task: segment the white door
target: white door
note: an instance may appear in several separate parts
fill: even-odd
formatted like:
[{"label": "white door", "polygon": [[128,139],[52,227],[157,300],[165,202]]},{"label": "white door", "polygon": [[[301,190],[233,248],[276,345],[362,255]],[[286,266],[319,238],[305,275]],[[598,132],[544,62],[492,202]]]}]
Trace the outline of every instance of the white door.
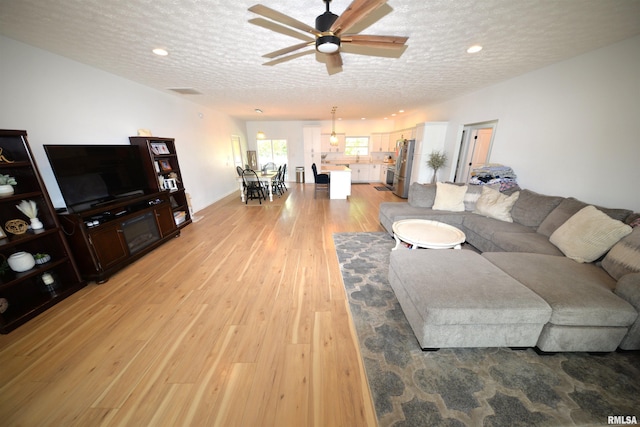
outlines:
[{"label": "white door", "polygon": [[497,122],[493,122],[484,124],[465,126],[461,143],[458,164],[455,177],[455,182],[462,182],[467,183],[470,178],[471,171],[479,166],[490,162],[490,152],[494,133]]}]

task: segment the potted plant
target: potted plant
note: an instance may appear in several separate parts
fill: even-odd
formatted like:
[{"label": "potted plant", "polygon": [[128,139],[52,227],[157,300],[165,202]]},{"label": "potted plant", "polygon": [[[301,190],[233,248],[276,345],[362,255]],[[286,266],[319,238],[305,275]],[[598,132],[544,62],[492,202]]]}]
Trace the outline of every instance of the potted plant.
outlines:
[{"label": "potted plant", "polygon": [[447,160],[447,156],[445,152],[440,152],[436,150],[431,152],[427,161],[427,165],[434,170],[432,179],[432,183],[435,183],[437,180],[437,171],[445,165]]},{"label": "potted plant", "polygon": [[9,175],[0,174],[0,197],[4,197],[12,195],[14,192],[13,186],[17,184],[15,178]]}]

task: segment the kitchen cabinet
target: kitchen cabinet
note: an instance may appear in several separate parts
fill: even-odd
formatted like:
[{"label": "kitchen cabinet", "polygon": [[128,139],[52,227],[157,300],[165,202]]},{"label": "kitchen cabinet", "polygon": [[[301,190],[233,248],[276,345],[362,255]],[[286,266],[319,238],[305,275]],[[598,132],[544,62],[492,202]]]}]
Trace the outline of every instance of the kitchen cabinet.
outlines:
[{"label": "kitchen cabinet", "polygon": [[371,182],[371,165],[369,164],[355,163],[350,164],[350,168],[352,171],[352,176],[351,178],[353,183],[360,182]]},{"label": "kitchen cabinet", "polygon": [[321,126],[304,126],[303,129],[304,156],[305,176],[305,182],[310,183],[314,183],[312,164],[315,163],[318,169],[320,168],[322,163],[321,154]]},{"label": "kitchen cabinet", "polygon": [[378,179],[381,183],[386,184],[386,181],[387,173],[389,165],[387,164],[382,164],[380,167],[380,171]]},{"label": "kitchen cabinet", "polygon": [[[7,333],[79,290],[86,284],[81,278],[73,257],[28,143],[26,131],[8,130],[0,130],[0,174],[13,176],[17,183],[14,187],[14,193],[0,198],[0,223],[2,230],[0,237],[0,316],[0,333]],[[29,219],[15,207],[23,200],[34,202],[37,209],[37,217],[42,224],[41,229],[31,221],[32,226],[27,228]],[[13,256],[31,260],[26,266],[33,263],[33,256],[37,254],[48,255],[49,259],[37,257],[35,265],[23,271],[13,271],[4,261]],[[6,224],[11,220],[13,224],[20,223],[17,228]]]},{"label": "kitchen cabinet", "polygon": [[376,163],[370,165],[369,176],[369,182],[379,182],[381,165]]},{"label": "kitchen cabinet", "polygon": [[395,140],[393,144],[391,142],[391,133],[374,133],[371,137],[370,152],[391,152],[395,150]]}]

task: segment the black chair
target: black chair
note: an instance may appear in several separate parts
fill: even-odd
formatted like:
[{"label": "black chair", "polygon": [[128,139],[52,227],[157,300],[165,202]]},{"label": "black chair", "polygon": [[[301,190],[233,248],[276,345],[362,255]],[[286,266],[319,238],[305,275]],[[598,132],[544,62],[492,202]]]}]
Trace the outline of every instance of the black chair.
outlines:
[{"label": "black chair", "polygon": [[256,172],[250,169],[246,169],[242,171],[243,186],[243,190],[245,193],[245,204],[247,204],[249,199],[258,199],[261,205],[261,200],[265,199],[266,202],[266,196],[263,185],[259,180]]},{"label": "black chair", "polygon": [[325,190],[329,193],[330,178],[328,174],[318,174],[316,164],[312,163],[312,168],[314,176],[315,186],[314,197],[315,199],[317,191]]},{"label": "black chair", "polygon": [[243,168],[239,166],[236,166],[236,170],[238,175],[239,176],[241,177],[243,173]]}]

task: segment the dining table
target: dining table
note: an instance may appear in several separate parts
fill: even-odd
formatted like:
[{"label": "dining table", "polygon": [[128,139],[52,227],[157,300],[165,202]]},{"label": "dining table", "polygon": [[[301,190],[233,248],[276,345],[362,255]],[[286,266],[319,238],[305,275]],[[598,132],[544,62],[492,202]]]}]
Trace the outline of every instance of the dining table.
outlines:
[{"label": "dining table", "polygon": [[[277,175],[279,171],[266,170],[268,171],[256,171],[256,174],[260,182],[265,184],[266,188],[268,188],[269,196],[270,201],[273,202],[273,186],[271,185],[272,181]],[[239,184],[240,193],[242,202],[245,202],[245,195],[243,185],[243,177],[238,175],[237,180]],[[255,180],[255,177],[245,176],[245,179],[250,180]]]}]

